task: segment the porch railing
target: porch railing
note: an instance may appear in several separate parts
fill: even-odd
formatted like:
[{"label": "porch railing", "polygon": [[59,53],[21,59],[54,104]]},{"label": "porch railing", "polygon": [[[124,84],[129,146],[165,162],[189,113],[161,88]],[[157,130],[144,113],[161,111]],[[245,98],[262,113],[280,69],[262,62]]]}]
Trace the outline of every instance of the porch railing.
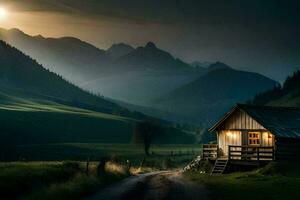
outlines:
[{"label": "porch railing", "polygon": [[213,160],[217,159],[218,155],[218,145],[216,144],[203,144],[202,154],[202,158],[204,159]]},{"label": "porch railing", "polygon": [[239,146],[229,145],[228,148],[228,159],[231,160],[254,160],[261,161],[266,160],[266,161],[275,159],[274,147],[272,146],[265,147],[259,146]]}]

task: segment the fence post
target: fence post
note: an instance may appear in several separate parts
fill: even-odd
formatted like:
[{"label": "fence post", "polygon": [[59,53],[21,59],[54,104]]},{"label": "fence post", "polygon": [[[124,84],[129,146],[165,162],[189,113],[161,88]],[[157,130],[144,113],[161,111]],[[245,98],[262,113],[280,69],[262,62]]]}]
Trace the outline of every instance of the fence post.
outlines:
[{"label": "fence post", "polygon": [[232,146],[228,145],[228,160],[232,159],[231,158],[231,147]]},{"label": "fence post", "polygon": [[87,175],[89,172],[89,168],[90,158],[88,156],[86,164],[86,170],[85,171]]},{"label": "fence post", "polygon": [[257,147],[257,159],[259,162],[259,153],[260,147]]}]

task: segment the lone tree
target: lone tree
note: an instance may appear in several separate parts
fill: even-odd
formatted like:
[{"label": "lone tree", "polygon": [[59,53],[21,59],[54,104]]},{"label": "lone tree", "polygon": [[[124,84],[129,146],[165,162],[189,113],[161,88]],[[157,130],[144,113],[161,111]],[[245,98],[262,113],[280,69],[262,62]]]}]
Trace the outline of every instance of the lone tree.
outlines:
[{"label": "lone tree", "polygon": [[157,137],[162,134],[163,130],[160,124],[151,121],[145,120],[147,121],[143,121],[136,124],[133,135],[133,143],[143,143],[144,145],[144,150],[146,155],[150,155],[149,150],[152,142],[155,137]]}]

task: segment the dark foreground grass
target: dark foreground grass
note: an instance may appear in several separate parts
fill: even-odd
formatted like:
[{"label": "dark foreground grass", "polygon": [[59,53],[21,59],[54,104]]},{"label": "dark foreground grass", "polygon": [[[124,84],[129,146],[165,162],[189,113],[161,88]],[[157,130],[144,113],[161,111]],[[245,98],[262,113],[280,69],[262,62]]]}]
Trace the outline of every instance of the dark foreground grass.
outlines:
[{"label": "dark foreground grass", "polygon": [[129,174],[125,166],[122,166],[108,163],[105,173],[99,174],[96,173],[96,163],[91,163],[89,169],[89,173],[86,173],[83,163],[73,162],[30,162],[26,163],[0,163],[0,195],[1,199],[45,199],[49,200],[60,199],[79,199],[91,195],[99,190],[99,189],[128,176]]},{"label": "dark foreground grass", "polygon": [[186,176],[197,183],[206,185],[211,192],[213,198],[216,199],[232,200],[239,199],[247,200],[274,199],[282,200],[283,199],[294,199],[298,197],[300,189],[300,174],[299,163],[292,164],[288,163],[284,163],[280,164],[276,163],[272,163],[263,168],[255,171],[249,172],[241,172],[216,176],[211,176],[207,174],[200,174],[195,172],[187,173],[186,172]]}]

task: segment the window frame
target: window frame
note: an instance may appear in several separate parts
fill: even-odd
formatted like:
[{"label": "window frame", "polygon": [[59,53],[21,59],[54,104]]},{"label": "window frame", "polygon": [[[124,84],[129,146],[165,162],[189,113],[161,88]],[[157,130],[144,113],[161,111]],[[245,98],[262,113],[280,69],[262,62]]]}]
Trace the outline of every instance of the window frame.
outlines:
[{"label": "window frame", "polygon": [[250,131],[249,133],[248,131],[248,145],[253,146],[260,146],[261,144],[261,132],[254,131]]}]

